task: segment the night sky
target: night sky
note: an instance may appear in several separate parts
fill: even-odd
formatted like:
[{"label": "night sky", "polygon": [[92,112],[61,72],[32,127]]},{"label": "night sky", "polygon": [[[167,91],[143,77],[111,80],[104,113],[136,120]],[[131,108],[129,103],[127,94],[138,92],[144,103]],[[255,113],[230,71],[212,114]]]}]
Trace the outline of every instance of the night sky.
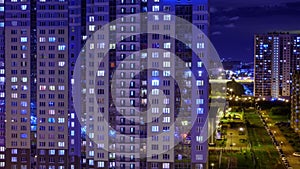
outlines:
[{"label": "night sky", "polygon": [[211,22],[211,40],[218,52],[221,58],[224,58],[228,60],[253,61],[254,35],[256,33],[264,33],[278,31],[293,31],[300,30],[300,0],[247,0],[249,1],[241,0],[210,0]]}]

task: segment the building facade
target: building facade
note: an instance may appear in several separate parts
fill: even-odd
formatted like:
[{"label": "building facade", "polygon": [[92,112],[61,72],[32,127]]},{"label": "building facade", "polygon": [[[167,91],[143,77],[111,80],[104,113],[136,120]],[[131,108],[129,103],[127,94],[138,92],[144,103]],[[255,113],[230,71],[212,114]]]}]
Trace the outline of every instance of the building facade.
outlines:
[{"label": "building facade", "polygon": [[255,58],[254,89],[254,93],[255,97],[270,99],[274,98],[279,99],[277,98],[289,99],[291,95],[292,74],[294,70],[299,69],[299,35],[294,35],[286,33],[270,33],[266,34],[256,35],[254,45]]},{"label": "building facade", "polygon": [[295,131],[299,133],[299,121],[300,103],[300,72],[298,71],[296,71],[293,75],[292,91],[291,102],[291,126]]},{"label": "building facade", "polygon": [[[209,5],[207,0],[183,0],[174,2],[167,0],[50,0],[0,0],[0,72],[0,168],[26,169],[31,168],[45,169],[88,168],[134,169],[143,168],[161,169],[184,168],[207,169],[208,150],[207,137],[208,96],[209,92],[208,77],[203,64],[199,57],[208,57],[206,46],[209,29]],[[72,91],[72,87],[76,82],[76,64],[80,64],[80,88]],[[185,19],[203,32],[198,34],[191,25],[180,23],[177,18]]]}]

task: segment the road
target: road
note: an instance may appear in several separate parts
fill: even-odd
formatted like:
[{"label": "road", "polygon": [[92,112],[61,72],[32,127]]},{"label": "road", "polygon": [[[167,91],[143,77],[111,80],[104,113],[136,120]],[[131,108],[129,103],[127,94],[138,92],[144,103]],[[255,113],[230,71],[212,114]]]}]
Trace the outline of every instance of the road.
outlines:
[{"label": "road", "polygon": [[268,116],[268,112],[263,110],[260,112],[265,115],[263,115],[264,119],[269,118],[265,121],[269,124],[271,124],[269,127],[269,128],[273,133],[275,132],[274,136],[278,143],[279,143],[282,141],[283,143],[281,147],[282,150],[285,155],[286,156],[291,167],[293,167],[293,169],[299,169],[300,167],[300,157],[296,157],[292,155],[293,153],[294,152],[295,152],[293,148],[287,140],[283,135],[279,128],[272,119]]}]

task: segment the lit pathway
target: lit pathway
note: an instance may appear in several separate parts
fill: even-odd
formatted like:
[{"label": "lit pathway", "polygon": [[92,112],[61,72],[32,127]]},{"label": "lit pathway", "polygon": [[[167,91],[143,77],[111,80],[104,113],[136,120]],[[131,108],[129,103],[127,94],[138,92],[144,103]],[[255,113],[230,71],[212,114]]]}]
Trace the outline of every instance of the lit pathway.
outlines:
[{"label": "lit pathway", "polygon": [[270,123],[271,125],[272,126],[268,128],[274,133],[274,131],[276,131],[275,138],[279,144],[282,140],[283,144],[281,147],[283,152],[287,158],[290,165],[291,167],[292,165],[293,169],[300,169],[300,157],[296,157],[292,155],[294,151],[293,147],[288,142],[281,132],[277,125],[275,125],[275,122],[268,116],[266,111],[260,111],[266,115],[263,117],[268,117],[267,123]]}]

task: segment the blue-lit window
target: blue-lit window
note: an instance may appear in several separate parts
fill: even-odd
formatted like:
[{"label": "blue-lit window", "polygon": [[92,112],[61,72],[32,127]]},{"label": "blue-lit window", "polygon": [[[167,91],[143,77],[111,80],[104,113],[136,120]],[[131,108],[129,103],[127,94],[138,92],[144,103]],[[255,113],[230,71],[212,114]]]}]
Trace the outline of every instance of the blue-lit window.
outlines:
[{"label": "blue-lit window", "polygon": [[21,133],[20,137],[23,138],[27,138],[27,134],[25,133]]},{"label": "blue-lit window", "polygon": [[54,37],[49,37],[48,41],[49,39],[49,42],[55,42],[56,40],[56,38]]},{"label": "blue-lit window", "polygon": [[4,27],[4,22],[0,22],[0,27]]},{"label": "blue-lit window", "polygon": [[155,77],[159,76],[159,71],[155,70],[156,71],[152,71],[152,76]]},{"label": "blue-lit window", "polygon": [[48,118],[48,122],[51,123],[55,123],[55,118]]},{"label": "blue-lit window", "polygon": [[131,13],[135,13],[136,12],[136,8],[132,7],[131,9]]},{"label": "blue-lit window", "polygon": [[22,107],[27,107],[27,102],[22,101],[21,104]]},{"label": "blue-lit window", "polygon": [[49,155],[55,155],[55,150],[50,150],[49,153]]},{"label": "blue-lit window", "polygon": [[49,102],[49,107],[51,107],[55,106],[55,102]]},{"label": "blue-lit window", "polygon": [[27,110],[23,109],[22,111],[21,109],[21,113],[22,115],[27,114]]},{"label": "blue-lit window", "polygon": [[23,45],[21,46],[21,50],[27,50],[27,46]]},{"label": "blue-lit window", "polygon": [[4,7],[0,7],[0,11],[4,11]]},{"label": "blue-lit window", "polygon": [[197,108],[197,114],[203,114],[204,113],[204,109],[202,108]]}]

